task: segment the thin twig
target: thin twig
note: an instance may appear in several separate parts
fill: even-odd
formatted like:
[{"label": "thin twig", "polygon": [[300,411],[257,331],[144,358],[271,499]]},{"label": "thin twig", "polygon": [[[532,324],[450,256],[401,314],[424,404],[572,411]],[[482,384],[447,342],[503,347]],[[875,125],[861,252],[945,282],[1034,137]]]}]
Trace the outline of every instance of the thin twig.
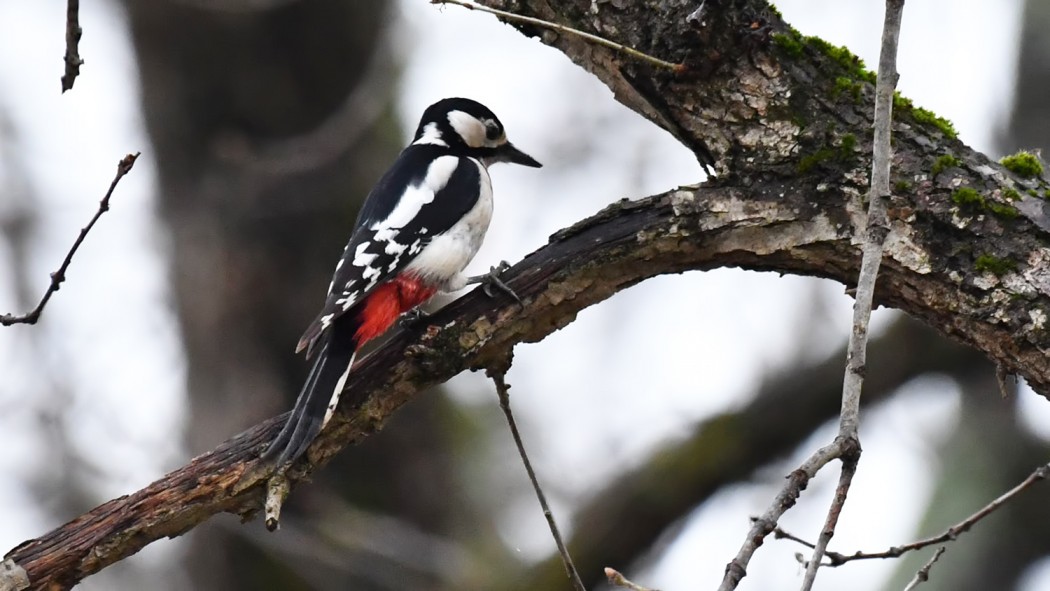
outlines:
[{"label": "thin twig", "polygon": [[613,568],[607,567],[604,570],[606,576],[610,584],[627,589],[630,591],[658,591],[658,590],[645,587],[632,582],[619,572]]},{"label": "thin twig", "polygon": [[926,582],[929,578],[929,573],[933,566],[939,559],[946,550],[946,546],[941,546],[924,566],[918,570],[916,574],[903,591],[914,591],[921,583]]},{"label": "thin twig", "polygon": [[266,494],[264,504],[264,523],[267,530],[272,532],[279,529],[281,509],[290,492],[290,484],[283,469],[278,471],[268,479],[266,487]]},{"label": "thin twig", "polygon": [[645,62],[677,72],[682,72],[685,68],[684,64],[673,63],[652,56],[640,51],[587,32],[556,23],[483,6],[460,0],[431,0],[431,4],[451,4],[496,15],[506,20],[528,24],[578,36],[599,45],[607,47],[623,53]]},{"label": "thin twig", "polygon": [[859,437],[860,403],[866,366],[866,354],[869,324],[873,303],[875,286],[881,262],[884,242],[889,230],[885,201],[890,194],[892,100],[898,77],[896,61],[901,22],[905,0],[887,0],[876,89],[874,124],[873,155],[867,226],[865,230],[862,259],[855,298],[851,335],[848,343],[846,370],[844,376],[838,442],[842,443],[842,468],[836,493],[806,569],[801,591],[811,591],[828,545],[834,534],[861,452]]},{"label": "thin twig", "polygon": [[64,73],[61,79],[62,93],[72,89],[76,78],[80,73],[80,66],[84,63],[79,54],[79,43],[83,31],[79,24],[79,0],[67,0],[66,30],[65,34],[66,48],[64,58],[65,66]]},{"label": "thin twig", "polygon": [[[817,541],[813,546],[813,551],[810,561],[806,563],[806,572],[803,580],[802,589],[808,591],[812,588],[820,563],[835,532],[840,515],[846,501],[853,477],[856,472],[859,459],[859,445],[851,452],[842,452],[842,466],[837,487],[823,527]],[[839,438],[839,442],[856,442],[856,439],[843,440]]]},{"label": "thin twig", "polygon": [[[824,554],[828,561],[821,566],[837,567],[855,560],[884,559],[901,557],[905,553],[952,541],[1014,498],[1038,482],[1050,478],[1050,463],[1035,469],[1025,480],[992,501],[962,521],[950,527],[940,534],[878,552],[866,552],[858,551],[852,554],[845,554],[829,551]],[[775,538],[790,540],[811,548],[814,544],[776,527],[773,531]]]},{"label": "thin twig", "polygon": [[35,324],[39,318],[53,294],[59,290],[73,257],[88,234],[98,220],[109,208],[110,199],[118,183],[132,168],[140,153],[127,154],[118,164],[117,172],[104,196],[99,203],[99,208],[86,226],[82,229],[68,252],[59,269],[50,275],[51,280],[50,284],[37,305],[31,312],[20,316],[9,314],[0,315],[0,326],[9,326],[15,324]]},{"label": "thin twig", "polygon": [[727,564],[723,580],[717,591],[733,591],[746,575],[746,569],[752,556],[767,536],[776,529],[778,520],[786,511],[792,507],[809,482],[823,466],[839,456],[841,450],[836,443],[821,448],[813,454],[797,469],[787,477],[787,481],[770,506],[762,516],[755,518],[742,546],[734,559]]},{"label": "thin twig", "polygon": [[487,373],[493,381],[498,395],[500,407],[503,411],[519,454],[533,487],[563,562],[568,577],[577,591],[587,591],[578,573],[561,535],[552,512],[525,450],[522,440],[511,410],[509,396],[509,386],[505,380],[505,370],[490,369]]},{"label": "thin twig", "polygon": [[852,331],[847,350],[847,369],[844,380],[839,437],[856,437],[859,424],[860,400],[866,363],[867,338],[875,285],[882,257],[883,244],[888,231],[888,224],[885,200],[890,194],[889,182],[891,159],[891,127],[893,94],[898,76],[895,65],[901,18],[904,0],[887,0],[887,4],[876,92],[872,171],[867,226],[865,232],[862,259],[855,298]]}]

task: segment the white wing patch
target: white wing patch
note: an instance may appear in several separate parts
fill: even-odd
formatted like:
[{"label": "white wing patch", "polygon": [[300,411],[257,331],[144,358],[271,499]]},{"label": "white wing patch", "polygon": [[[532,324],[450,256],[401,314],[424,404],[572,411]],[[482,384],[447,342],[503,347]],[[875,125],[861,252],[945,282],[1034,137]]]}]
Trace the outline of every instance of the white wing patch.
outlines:
[{"label": "white wing patch", "polygon": [[428,168],[426,175],[420,184],[408,187],[389,216],[372,224],[370,229],[377,232],[384,230],[402,228],[414,219],[419,213],[423,206],[433,201],[437,192],[445,187],[459,164],[460,160],[457,156],[441,156],[433,161]]},{"label": "white wing patch", "polygon": [[367,248],[372,244],[366,241],[360,244],[355,251],[355,257],[352,264],[357,267],[366,267],[370,265],[378,255],[365,252]]},{"label": "white wing patch", "polygon": [[[366,291],[375,285],[384,271],[380,268],[370,266],[379,255],[365,251],[372,246],[384,242],[383,252],[394,257],[386,267],[386,272],[391,272],[397,268],[401,257],[406,250],[413,255],[419,252],[422,240],[418,238],[410,245],[396,241],[402,228],[413,221],[425,205],[433,202],[437,193],[445,187],[461,162],[457,156],[441,156],[433,161],[428,168],[426,174],[420,183],[407,188],[390,214],[384,219],[375,222],[368,228],[374,232],[372,240],[358,245],[352,265],[362,269],[361,278],[368,281],[368,285],[361,291]],[[346,310],[355,303],[356,298],[347,296],[342,304]],[[344,294],[356,288],[355,281],[351,281],[343,287]],[[430,231],[426,228],[421,228],[419,233],[425,235]]]}]

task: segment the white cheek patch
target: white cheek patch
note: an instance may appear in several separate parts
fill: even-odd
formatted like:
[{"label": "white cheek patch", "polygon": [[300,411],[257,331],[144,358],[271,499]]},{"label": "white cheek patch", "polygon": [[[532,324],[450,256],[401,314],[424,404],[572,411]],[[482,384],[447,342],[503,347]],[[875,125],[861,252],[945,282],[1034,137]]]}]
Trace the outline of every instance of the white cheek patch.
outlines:
[{"label": "white cheek patch", "polygon": [[452,127],[463,140],[466,145],[473,148],[477,148],[485,146],[486,142],[486,129],[484,124],[475,117],[464,112],[456,110],[449,112],[448,117],[449,122]]}]

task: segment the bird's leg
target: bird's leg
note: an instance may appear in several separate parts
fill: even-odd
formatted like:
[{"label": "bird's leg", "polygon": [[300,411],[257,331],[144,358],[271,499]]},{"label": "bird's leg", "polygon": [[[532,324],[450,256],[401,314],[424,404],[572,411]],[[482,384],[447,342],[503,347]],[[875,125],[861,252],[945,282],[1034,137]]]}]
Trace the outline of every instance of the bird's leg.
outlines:
[{"label": "bird's leg", "polygon": [[497,288],[510,296],[524,309],[524,304],[520,297],[503,281],[499,277],[502,273],[509,269],[510,265],[505,261],[501,261],[498,265],[491,267],[488,273],[466,278],[466,284],[481,284],[485,294],[490,297],[494,297],[493,288]]}]

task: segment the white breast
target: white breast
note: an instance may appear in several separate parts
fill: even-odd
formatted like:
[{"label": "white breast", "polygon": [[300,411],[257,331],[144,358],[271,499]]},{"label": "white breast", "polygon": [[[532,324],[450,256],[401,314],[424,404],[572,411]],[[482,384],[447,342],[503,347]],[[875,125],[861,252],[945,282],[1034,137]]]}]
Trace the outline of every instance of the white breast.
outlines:
[{"label": "white breast", "polygon": [[459,289],[459,278],[462,271],[478,252],[490,222],[493,208],[491,182],[487,169],[479,160],[468,159],[479,168],[479,199],[468,213],[448,230],[432,237],[429,242],[407,266],[406,271],[418,274],[421,278],[442,286],[446,289]]}]

